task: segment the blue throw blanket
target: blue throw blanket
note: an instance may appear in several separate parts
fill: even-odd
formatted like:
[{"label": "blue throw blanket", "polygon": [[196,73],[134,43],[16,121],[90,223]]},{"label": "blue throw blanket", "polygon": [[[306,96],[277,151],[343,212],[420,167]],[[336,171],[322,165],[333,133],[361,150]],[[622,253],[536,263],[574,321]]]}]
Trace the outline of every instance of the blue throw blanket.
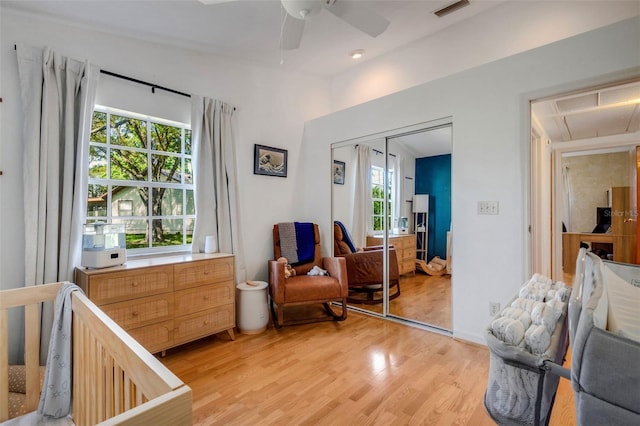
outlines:
[{"label": "blue throw blanket", "polygon": [[286,258],[290,264],[306,263],[313,261],[315,252],[315,241],[314,224],[307,222],[288,222],[284,223],[278,223],[278,228],[280,240],[281,252],[281,256]]}]

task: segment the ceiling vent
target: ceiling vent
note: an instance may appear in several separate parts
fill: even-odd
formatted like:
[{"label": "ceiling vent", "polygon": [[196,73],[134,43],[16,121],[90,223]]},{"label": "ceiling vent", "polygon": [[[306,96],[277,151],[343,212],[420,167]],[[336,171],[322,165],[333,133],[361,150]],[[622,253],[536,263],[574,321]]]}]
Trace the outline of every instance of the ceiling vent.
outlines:
[{"label": "ceiling vent", "polygon": [[470,4],[469,0],[460,0],[458,1],[453,3],[449,5],[435,11],[433,13],[437,16],[441,18],[462,8],[469,5]]}]

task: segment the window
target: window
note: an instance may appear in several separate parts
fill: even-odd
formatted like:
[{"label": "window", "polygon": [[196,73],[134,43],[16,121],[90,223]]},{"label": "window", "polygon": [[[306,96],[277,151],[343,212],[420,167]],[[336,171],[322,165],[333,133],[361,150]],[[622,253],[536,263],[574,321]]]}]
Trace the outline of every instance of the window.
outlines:
[{"label": "window", "polygon": [[187,249],[191,243],[195,217],[191,156],[191,132],[189,125],[118,110],[96,106],[93,115],[90,141],[87,216],[87,223],[99,221],[125,224],[127,249],[141,252]]},{"label": "window", "polygon": [[[384,219],[385,215],[384,206],[384,168],[376,166],[371,166],[371,175],[373,210],[372,223],[374,232],[382,232],[384,229]],[[392,203],[391,196],[389,195],[389,198],[387,208],[387,227],[390,227],[391,219]],[[389,188],[388,195],[391,194],[390,187],[392,180],[392,171],[388,171],[388,182]]]}]

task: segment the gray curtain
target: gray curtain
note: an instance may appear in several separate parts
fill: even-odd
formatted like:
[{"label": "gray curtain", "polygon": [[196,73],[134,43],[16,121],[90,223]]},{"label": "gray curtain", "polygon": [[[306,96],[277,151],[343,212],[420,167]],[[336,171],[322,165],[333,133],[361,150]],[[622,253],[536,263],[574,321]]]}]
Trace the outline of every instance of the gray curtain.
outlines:
[{"label": "gray curtain", "polygon": [[234,117],[235,109],[232,105],[208,98],[192,95],[192,123],[194,186],[196,221],[193,237],[193,252],[204,252],[205,240],[207,236],[212,236],[214,241],[213,251],[235,254],[236,283],[246,281],[246,270],[241,242],[240,223],[238,208],[238,195],[235,144],[236,127]]},{"label": "gray curtain", "polygon": [[[88,138],[99,70],[91,64],[64,57],[48,48],[44,49],[17,45],[18,67],[24,118],[23,140],[24,152],[23,162],[25,226],[25,286],[66,280],[73,281],[74,269],[80,262],[83,225],[86,212],[88,152]],[[51,304],[44,306],[41,339],[41,361],[46,358],[53,314]]]},{"label": "gray curtain", "polygon": [[372,216],[371,167],[371,147],[360,143],[357,148],[356,173],[355,178],[353,220],[352,238],[356,247],[366,247],[366,236],[372,234],[373,229]]},{"label": "gray curtain", "polygon": [[403,194],[404,178],[404,157],[399,152],[395,156],[391,156],[390,159],[393,165],[392,199],[393,205],[392,218],[393,216],[392,226],[398,227],[400,218],[403,216],[405,203]]}]

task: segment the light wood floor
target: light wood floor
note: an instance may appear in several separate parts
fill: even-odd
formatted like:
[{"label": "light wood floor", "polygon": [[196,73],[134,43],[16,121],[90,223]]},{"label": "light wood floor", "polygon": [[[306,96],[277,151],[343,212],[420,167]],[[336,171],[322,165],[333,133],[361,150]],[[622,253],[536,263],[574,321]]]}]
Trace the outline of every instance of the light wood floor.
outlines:
[{"label": "light wood floor", "polygon": [[[235,342],[223,337],[208,338],[170,350],[161,361],[193,389],[193,424],[202,425],[379,425],[489,425],[494,424],[485,412],[483,401],[489,366],[488,350],[483,346],[457,341],[452,338],[355,312],[350,312],[345,322],[329,322],[287,327],[277,330],[270,327],[263,333],[255,335],[237,334]],[[555,416],[558,407],[573,411],[571,388],[563,389],[561,384],[550,425],[570,425],[575,423],[563,416]]]},{"label": "light wood floor", "polygon": [[[438,327],[447,330],[452,330],[452,320],[451,309],[452,305],[451,294],[451,275],[445,275],[437,277],[418,272],[413,276],[409,274],[401,276],[400,285],[400,296],[389,302],[389,313],[393,315]],[[382,314],[382,304],[372,305],[353,305],[379,314]]]},{"label": "light wood floor", "polygon": [[408,275],[401,278],[401,295],[397,298],[390,302],[389,310],[391,314],[425,323],[448,330],[452,330],[452,324],[451,275],[445,275],[437,277],[416,272],[415,276]]}]

